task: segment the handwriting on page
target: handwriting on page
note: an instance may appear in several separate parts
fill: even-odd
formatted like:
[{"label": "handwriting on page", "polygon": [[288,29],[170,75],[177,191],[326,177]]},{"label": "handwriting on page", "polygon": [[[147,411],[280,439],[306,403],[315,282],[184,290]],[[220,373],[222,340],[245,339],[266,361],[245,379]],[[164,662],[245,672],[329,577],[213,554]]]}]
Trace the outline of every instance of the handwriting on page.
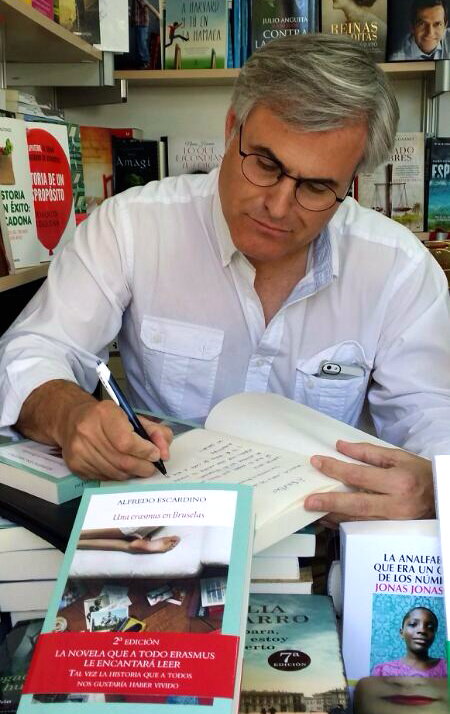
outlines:
[{"label": "handwriting on page", "polygon": [[290,480],[295,485],[306,481],[299,472],[304,464],[299,457],[287,458],[281,455],[264,451],[258,448],[252,448],[222,438],[212,440],[201,447],[196,456],[183,468],[171,471],[171,479],[175,481],[183,481],[190,480],[194,477],[211,481],[236,481],[254,486],[272,483],[274,492],[287,489]]}]

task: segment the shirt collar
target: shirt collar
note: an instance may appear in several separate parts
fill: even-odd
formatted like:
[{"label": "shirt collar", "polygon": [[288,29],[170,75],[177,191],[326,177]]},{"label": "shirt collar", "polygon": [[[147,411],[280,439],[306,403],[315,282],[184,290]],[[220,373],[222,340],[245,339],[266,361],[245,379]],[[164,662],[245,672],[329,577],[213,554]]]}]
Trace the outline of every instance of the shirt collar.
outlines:
[{"label": "shirt collar", "polygon": [[[333,237],[336,228],[340,223],[334,219],[343,211],[344,204],[338,210],[330,223],[314,241],[308,257],[307,272],[297,287],[304,282],[310,284],[314,292],[326,286],[333,278],[339,274],[339,257],[336,242]],[[217,187],[213,197],[213,222],[217,238],[218,247],[222,264],[225,267],[229,265],[234,256],[238,251],[233,243],[229,228],[224,216]],[[216,181],[218,181],[218,170],[214,170],[217,172]]]},{"label": "shirt collar", "polygon": [[438,44],[433,52],[429,53],[428,55],[422,51],[416,43],[413,35],[410,36],[411,58],[414,59],[427,59],[432,60],[441,59],[443,50],[442,43],[442,39]]}]

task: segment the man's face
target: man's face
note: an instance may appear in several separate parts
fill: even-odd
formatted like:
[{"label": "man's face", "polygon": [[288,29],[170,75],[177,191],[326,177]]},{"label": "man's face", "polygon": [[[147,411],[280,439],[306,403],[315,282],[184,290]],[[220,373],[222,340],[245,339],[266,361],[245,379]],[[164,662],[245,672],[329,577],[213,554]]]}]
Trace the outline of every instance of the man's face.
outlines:
[{"label": "man's face", "polygon": [[[254,185],[247,180],[241,170],[242,158],[239,153],[239,131],[236,132],[227,149],[220,169],[219,188],[222,209],[235,245],[254,264],[294,259],[305,253],[307,247],[319,234],[339,207],[339,203],[324,211],[314,212],[300,207],[295,197],[295,182],[289,178],[283,176],[276,185],[263,187]],[[338,197],[343,197],[348,190],[355,170],[363,155],[367,133],[366,123],[362,122],[334,130],[315,132],[302,132],[281,121],[271,110],[257,105],[250,113],[242,128],[242,150],[247,153],[257,153],[277,160],[291,176],[313,179],[323,182],[333,189]],[[234,113],[228,112],[226,134],[228,139],[236,127]]]},{"label": "man's face", "polygon": [[428,54],[434,51],[443,37],[447,26],[444,9],[441,5],[427,8],[418,11],[415,24],[412,29],[415,41],[420,50],[426,54]]}]

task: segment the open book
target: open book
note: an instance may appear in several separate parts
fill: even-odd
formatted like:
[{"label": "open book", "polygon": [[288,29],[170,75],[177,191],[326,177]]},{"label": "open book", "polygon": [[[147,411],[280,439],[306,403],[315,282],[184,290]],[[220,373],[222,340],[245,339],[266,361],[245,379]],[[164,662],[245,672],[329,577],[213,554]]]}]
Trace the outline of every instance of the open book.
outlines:
[{"label": "open book", "polygon": [[254,552],[262,550],[319,518],[323,513],[307,512],[301,507],[307,495],[321,491],[348,490],[341,483],[323,475],[311,466],[309,459],[314,454],[333,456],[348,462],[354,461],[338,453],[335,448],[336,440],[367,441],[384,446],[388,444],[357,429],[279,395],[268,393],[242,393],[227,398],[214,407],[206,420],[204,429],[194,429],[176,438],[172,444],[170,460],[166,464],[168,476],[154,475],[152,483],[212,482],[225,483],[243,483],[254,487],[254,501],[256,514]]}]

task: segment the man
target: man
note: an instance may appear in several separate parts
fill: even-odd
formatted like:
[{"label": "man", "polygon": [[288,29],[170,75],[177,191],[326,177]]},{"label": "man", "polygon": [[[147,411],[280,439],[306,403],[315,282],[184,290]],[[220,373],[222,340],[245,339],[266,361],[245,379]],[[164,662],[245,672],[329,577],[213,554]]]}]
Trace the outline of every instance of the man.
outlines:
[{"label": "man", "polygon": [[[253,55],[239,75],[226,121],[227,148],[220,169],[204,175],[178,177],[132,189],[104,202],[79,229],[74,239],[50,268],[48,280],[2,340],[0,368],[0,426],[13,425],[28,437],[61,445],[68,467],[87,478],[127,479],[132,475],[151,476],[156,458],[168,459],[170,435],[160,427],[146,423],[152,444],[133,433],[124,413],[111,401],[97,402],[89,393],[96,385],[96,355],[105,356],[107,346],[117,333],[133,406],[201,422],[216,402],[240,391],[275,391],[354,425],[359,419],[366,391],[379,436],[424,456],[450,449],[449,329],[447,283],[437,263],[407,229],[345,197],[359,168],[370,169],[385,160],[391,150],[398,120],[397,104],[383,74],[358,45],[348,38],[303,34],[270,42]],[[344,464],[337,459],[314,457],[313,464],[324,473],[361,489],[356,493],[317,494],[305,503],[308,509],[331,512],[330,521],[353,518],[421,518],[434,513],[430,461],[403,451],[360,444],[339,443],[338,450],[366,462],[365,466]],[[337,365],[345,379],[328,378],[328,364]]]},{"label": "man", "polygon": [[411,7],[410,20],[410,33],[404,40],[400,49],[394,52],[388,57],[388,61],[407,60],[434,60],[450,58],[450,32],[447,28],[448,22],[448,15],[447,0],[414,0]]}]

